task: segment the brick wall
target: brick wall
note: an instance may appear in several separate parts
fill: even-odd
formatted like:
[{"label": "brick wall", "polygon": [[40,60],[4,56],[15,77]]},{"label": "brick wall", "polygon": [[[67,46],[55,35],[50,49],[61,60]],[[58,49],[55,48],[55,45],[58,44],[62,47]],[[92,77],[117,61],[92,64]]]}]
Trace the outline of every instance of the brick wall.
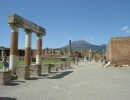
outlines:
[{"label": "brick wall", "polygon": [[111,63],[117,65],[117,66],[120,65],[118,66],[125,65],[130,65],[130,37],[118,37],[114,38],[111,38],[111,39],[108,44],[106,53],[107,57],[107,59],[111,60]]}]

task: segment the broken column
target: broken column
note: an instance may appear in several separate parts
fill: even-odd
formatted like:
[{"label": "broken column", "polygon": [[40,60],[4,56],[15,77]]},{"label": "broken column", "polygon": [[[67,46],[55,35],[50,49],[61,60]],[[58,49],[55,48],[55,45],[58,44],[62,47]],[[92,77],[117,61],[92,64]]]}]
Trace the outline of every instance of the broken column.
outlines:
[{"label": "broken column", "polygon": [[69,42],[69,54],[71,57],[71,39]]}]

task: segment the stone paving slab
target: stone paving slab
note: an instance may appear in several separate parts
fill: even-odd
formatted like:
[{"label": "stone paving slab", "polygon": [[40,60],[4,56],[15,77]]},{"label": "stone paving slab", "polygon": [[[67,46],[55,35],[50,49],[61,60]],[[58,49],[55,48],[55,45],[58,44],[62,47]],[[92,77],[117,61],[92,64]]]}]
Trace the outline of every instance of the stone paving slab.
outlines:
[{"label": "stone paving slab", "polygon": [[110,67],[106,68],[102,67],[101,63],[97,63],[93,61],[92,62],[90,66],[87,62],[79,62],[78,67],[75,67],[77,66],[71,64],[71,67],[63,70],[55,71],[48,74],[42,74],[41,76],[33,77],[32,77],[28,80],[13,80],[10,85],[5,85],[7,86],[0,85],[0,100],[130,100],[130,67],[125,67],[121,68],[115,67]]}]

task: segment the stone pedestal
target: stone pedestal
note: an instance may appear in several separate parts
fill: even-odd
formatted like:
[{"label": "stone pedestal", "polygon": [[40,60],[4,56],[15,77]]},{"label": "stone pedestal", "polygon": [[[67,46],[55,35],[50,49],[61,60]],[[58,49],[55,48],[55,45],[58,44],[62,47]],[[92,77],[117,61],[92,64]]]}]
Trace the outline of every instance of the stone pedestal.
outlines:
[{"label": "stone pedestal", "polygon": [[67,61],[67,67],[70,67],[70,63],[71,62]]},{"label": "stone pedestal", "polygon": [[30,67],[29,66],[21,65],[23,66],[18,66],[16,69],[16,74],[19,80],[20,79],[29,79],[30,73]]},{"label": "stone pedestal", "polygon": [[60,63],[56,64],[56,65],[58,69],[62,69],[62,65],[63,64]]},{"label": "stone pedestal", "polygon": [[42,64],[42,69],[41,73],[50,73],[51,71],[51,64]]},{"label": "stone pedestal", "polygon": [[63,57],[61,58],[60,58],[62,66],[63,69],[67,67],[66,59],[67,58]]},{"label": "stone pedestal", "polygon": [[5,85],[10,83],[11,77],[11,70],[8,71],[0,70],[0,85]]},{"label": "stone pedestal", "polygon": [[37,64],[34,64],[30,65],[30,75],[34,76],[38,76],[41,75],[41,71],[42,69],[41,65]]},{"label": "stone pedestal", "polygon": [[51,71],[58,71],[58,67],[53,64],[51,64]]}]

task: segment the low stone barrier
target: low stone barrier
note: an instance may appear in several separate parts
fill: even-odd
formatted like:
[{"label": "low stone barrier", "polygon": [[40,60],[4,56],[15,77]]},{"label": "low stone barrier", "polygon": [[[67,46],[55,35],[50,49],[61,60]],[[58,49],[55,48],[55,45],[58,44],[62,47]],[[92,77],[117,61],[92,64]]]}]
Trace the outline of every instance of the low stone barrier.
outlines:
[{"label": "low stone barrier", "polygon": [[35,64],[31,64],[30,67],[30,75],[34,76],[38,76],[41,75],[41,71],[42,69],[41,65]]},{"label": "low stone barrier", "polygon": [[25,65],[21,65],[23,66],[18,66],[16,69],[16,74],[19,80],[20,79],[28,79],[30,75],[30,67]]},{"label": "low stone barrier", "polygon": [[11,70],[8,71],[0,70],[0,85],[5,85],[10,83],[11,79]]},{"label": "low stone barrier", "polygon": [[48,64],[42,64],[42,68],[41,73],[50,73],[51,71],[51,64],[50,63]]}]

